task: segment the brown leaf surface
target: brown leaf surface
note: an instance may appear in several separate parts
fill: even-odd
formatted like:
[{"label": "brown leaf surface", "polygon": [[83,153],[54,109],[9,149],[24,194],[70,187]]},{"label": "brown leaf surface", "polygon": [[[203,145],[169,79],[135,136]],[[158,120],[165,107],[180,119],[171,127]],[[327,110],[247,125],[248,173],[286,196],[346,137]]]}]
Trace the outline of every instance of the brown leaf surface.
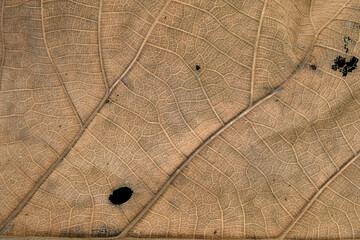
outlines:
[{"label": "brown leaf surface", "polygon": [[[3,236],[106,237],[219,238],[360,238],[360,157],[360,80],[356,66],[345,67],[334,62],[339,56],[349,62],[359,59],[360,2],[356,0],[237,0],[167,0],[1,0],[0,157],[0,231]],[[128,202],[115,206],[108,199],[112,191],[123,186],[129,186],[134,193]],[[282,87],[280,91],[268,91]]]}]

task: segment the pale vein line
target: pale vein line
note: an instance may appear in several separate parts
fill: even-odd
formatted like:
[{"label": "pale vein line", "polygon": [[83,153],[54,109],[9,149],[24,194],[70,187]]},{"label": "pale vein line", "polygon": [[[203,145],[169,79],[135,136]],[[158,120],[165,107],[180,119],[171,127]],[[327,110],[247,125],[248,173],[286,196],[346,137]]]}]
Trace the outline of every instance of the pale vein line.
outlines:
[{"label": "pale vein line", "polygon": [[86,121],[81,127],[78,133],[71,143],[64,151],[54,163],[36,183],[28,193],[13,211],[4,221],[0,226],[0,235],[6,232],[7,227],[24,207],[27,203],[48,177],[60,164],[67,155],[82,136],[87,128],[100,110],[104,105],[105,102],[111,93],[126,74],[130,70],[142,51],[143,48],[151,33],[158,21],[160,17],[165,10],[168,5],[169,5],[170,1],[168,1],[164,6],[157,18],[150,29],[149,29],[147,34],[142,43],[140,48],[131,63],[124,72],[111,87],[109,92],[105,94],[104,98],[102,100]]},{"label": "pale vein line", "polygon": [[5,3],[4,5],[5,0],[2,0],[1,17],[0,22],[1,20],[1,35],[2,47],[2,51],[0,71],[0,92],[2,89],[2,76],[4,63],[5,51],[4,30],[3,32],[4,26],[4,11]]},{"label": "pale vein line", "polygon": [[70,96],[63,80],[59,72],[57,67],[54,62],[49,51],[49,48],[46,39],[45,27],[44,22],[44,16],[43,12],[44,12],[43,0],[41,0],[41,17],[42,29],[42,33],[46,50],[48,57],[51,62],[52,65],[61,84],[65,93],[66,97],[67,97],[72,108],[81,126],[83,125],[83,122],[72,100]]},{"label": "pale vein line", "polygon": [[267,0],[265,0],[259,23],[256,40],[254,48],[254,53],[252,66],[251,77],[251,84],[250,97],[250,101],[249,106],[252,106],[253,104],[254,92],[255,71],[256,61],[257,57],[258,49],[259,42],[261,29],[265,13],[267,2]]},{"label": "pale vein line", "polygon": [[320,44],[315,44],[315,46],[320,47],[325,49],[334,51],[347,56],[354,56],[358,58],[360,58],[360,56],[354,52],[350,54],[351,53],[347,53],[341,50],[328,46],[327,46]]},{"label": "pale vein line", "polygon": [[312,13],[313,5],[313,0],[311,0],[310,7],[310,12],[309,16],[311,25],[314,30],[314,32],[316,32],[316,28],[313,21],[311,11]]},{"label": "pale vein line", "polygon": [[105,71],[103,61],[101,43],[101,24],[102,0],[100,0],[99,7],[98,24],[98,48],[100,63],[101,70],[103,79],[105,86],[106,92],[110,91],[109,90],[109,88],[105,73]]}]

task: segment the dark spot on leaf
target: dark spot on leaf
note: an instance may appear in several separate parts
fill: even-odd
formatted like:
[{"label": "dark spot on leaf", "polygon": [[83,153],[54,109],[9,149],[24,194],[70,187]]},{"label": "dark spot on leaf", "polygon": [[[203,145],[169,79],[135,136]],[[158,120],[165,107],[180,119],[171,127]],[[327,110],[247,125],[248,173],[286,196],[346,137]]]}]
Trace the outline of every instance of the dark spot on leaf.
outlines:
[{"label": "dark spot on leaf", "polygon": [[131,91],[135,90],[134,89],[134,86],[133,85],[127,78],[124,78],[121,80],[126,87]]},{"label": "dark spot on leaf", "polygon": [[317,66],[313,64],[310,66],[312,70],[316,70],[317,68]]},{"label": "dark spot on leaf", "polygon": [[63,126],[61,125],[57,126],[60,128]]},{"label": "dark spot on leaf", "polygon": [[130,188],[126,187],[122,187],[113,191],[113,192],[109,197],[110,202],[114,204],[115,205],[119,205],[128,201],[131,197],[133,193],[133,192]]},{"label": "dark spot on leaf", "polygon": [[275,102],[279,102],[279,100],[277,99],[275,99]]},{"label": "dark spot on leaf", "polygon": [[198,65],[196,65],[196,70],[200,70],[200,66]]},{"label": "dark spot on leaf", "polygon": [[217,231],[216,230],[212,233],[217,234]]},{"label": "dark spot on leaf", "polygon": [[357,66],[358,58],[354,57],[354,56],[348,61],[344,58],[340,56],[338,56],[334,61],[334,65],[332,65],[332,70],[336,71],[339,70],[339,72],[342,72],[342,76],[347,76],[348,72],[351,72],[357,68]]},{"label": "dark spot on leaf", "polygon": [[164,19],[167,19],[167,16],[165,16]]},{"label": "dark spot on leaf", "polygon": [[80,226],[77,226],[70,228],[69,233],[68,232],[67,237],[73,237],[77,238],[75,237],[81,238],[85,237],[86,234],[85,233],[81,227]]},{"label": "dark spot on leaf", "polygon": [[105,103],[109,103],[110,101],[108,98],[105,102]]},{"label": "dark spot on leaf", "polygon": [[97,228],[91,230],[91,236],[94,237],[111,237],[116,236],[120,234],[120,231],[115,229],[111,229],[107,226],[105,224],[101,227]]},{"label": "dark spot on leaf", "polygon": [[344,48],[346,53],[348,53],[349,49],[348,48],[349,41],[350,42],[354,44],[353,40],[348,36],[344,36],[343,38],[344,44]]},{"label": "dark spot on leaf", "polygon": [[287,200],[286,196],[284,200],[287,201]]},{"label": "dark spot on leaf", "polygon": [[119,96],[119,94],[116,94],[116,96]]}]

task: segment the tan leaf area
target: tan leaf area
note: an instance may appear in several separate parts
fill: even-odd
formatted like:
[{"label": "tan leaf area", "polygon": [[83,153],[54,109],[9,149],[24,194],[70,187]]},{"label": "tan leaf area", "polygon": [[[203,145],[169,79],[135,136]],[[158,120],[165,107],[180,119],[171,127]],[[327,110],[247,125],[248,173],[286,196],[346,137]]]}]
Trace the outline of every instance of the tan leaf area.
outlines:
[{"label": "tan leaf area", "polygon": [[[0,151],[0,234],[4,237],[62,237],[165,238],[306,238],[331,239],[360,238],[360,75],[356,65],[359,57],[360,4],[357,0],[81,0],[1,0]],[[123,204],[113,204],[109,197],[122,187],[129,187],[133,193]]]}]

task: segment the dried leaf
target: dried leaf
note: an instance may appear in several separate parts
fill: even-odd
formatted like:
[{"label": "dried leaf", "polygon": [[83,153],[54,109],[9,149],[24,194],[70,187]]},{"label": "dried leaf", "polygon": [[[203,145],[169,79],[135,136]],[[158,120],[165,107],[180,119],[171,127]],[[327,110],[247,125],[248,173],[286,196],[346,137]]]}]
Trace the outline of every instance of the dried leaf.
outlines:
[{"label": "dried leaf", "polygon": [[358,177],[360,166],[360,84],[357,64],[359,56],[360,2],[356,0],[243,0],[239,1],[133,0],[1,0],[0,149],[0,231],[3,237],[87,237],[231,238],[360,238],[360,181]]}]

